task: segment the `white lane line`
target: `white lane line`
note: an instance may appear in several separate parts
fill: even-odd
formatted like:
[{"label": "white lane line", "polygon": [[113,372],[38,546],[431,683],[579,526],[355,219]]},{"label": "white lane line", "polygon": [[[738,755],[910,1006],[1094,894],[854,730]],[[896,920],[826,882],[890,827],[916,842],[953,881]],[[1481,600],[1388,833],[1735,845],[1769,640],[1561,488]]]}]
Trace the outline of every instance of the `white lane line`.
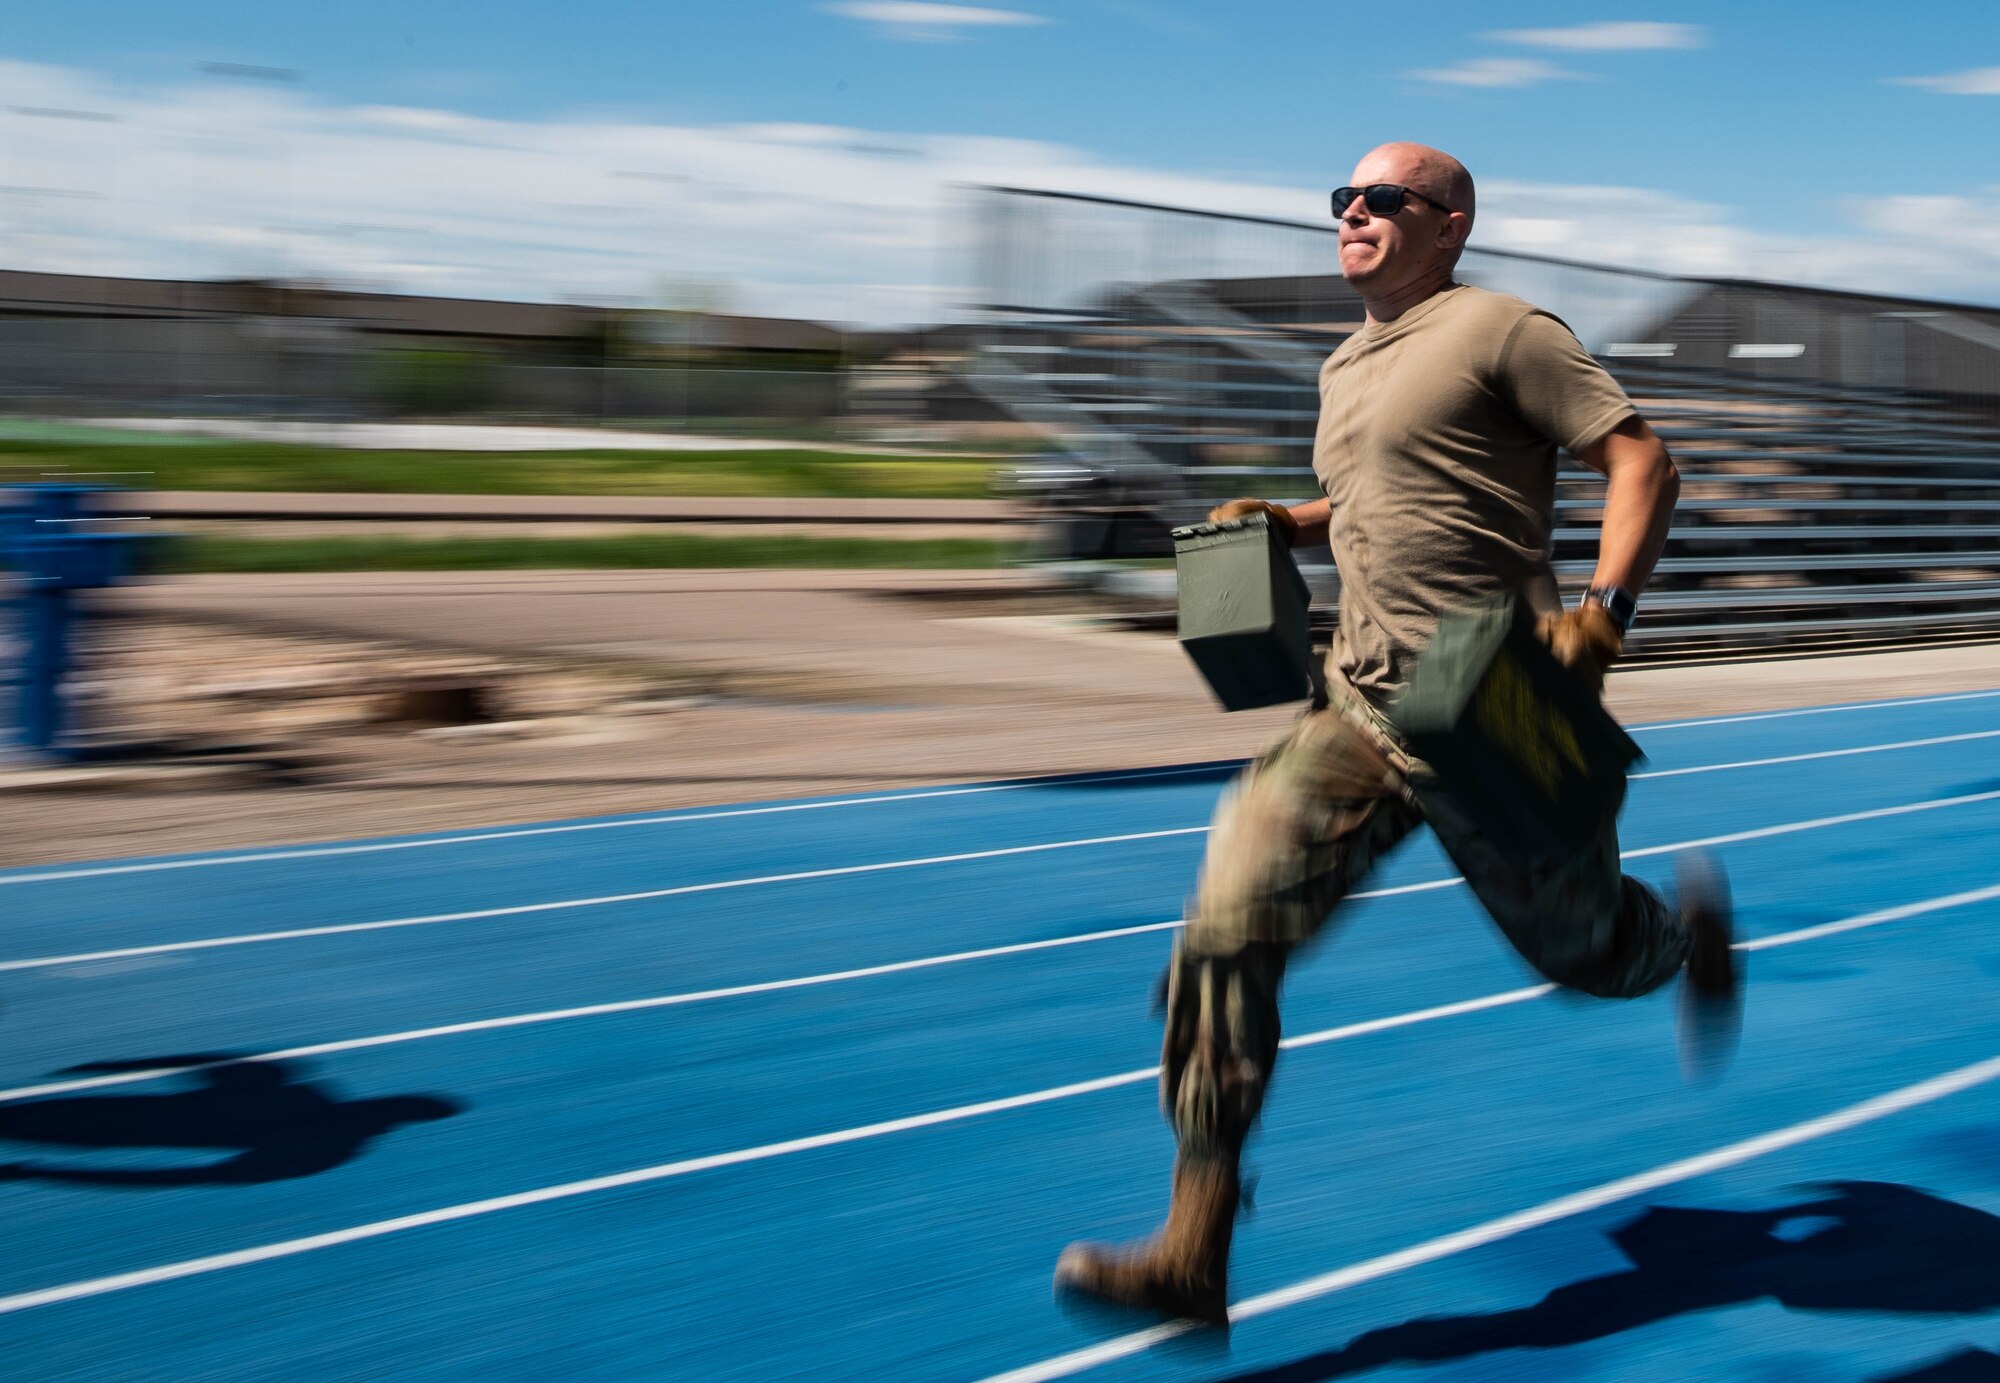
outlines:
[{"label": "white lane line", "polygon": [[1989,739],[2000,737],[2000,730],[1983,731],[1838,749],[1817,751],[1758,759],[1634,773],[1629,776],[1632,780],[1668,778],[1748,768],[1804,762]]},{"label": "white lane line", "polygon": [[[1230,1310],[1231,1323],[1240,1323],[1491,1244],[1540,1227],[1834,1135],[1985,1085],[2000,1077],[1999,1055],[1842,1108],[1835,1112],[1607,1182],[1399,1250],[1317,1276],[1239,1302]],[[1049,1383],[1141,1352],[1195,1329],[1192,1325],[1170,1322],[990,1377],[982,1383]]]},{"label": "white lane line", "polygon": [[0,1315],[287,1257],[440,1224],[812,1150],[1034,1105],[1152,1078],[1157,1070],[1088,1081],[1043,1091],[842,1130],[465,1203],[338,1230],[0,1298]]},{"label": "white lane line", "polygon": [[[98,951],[0,961],[0,972],[16,971],[191,951],[591,907],[758,885],[913,867],[1134,840],[1207,833],[1208,825],[1147,833],[1048,843],[964,854],[718,882],[627,894],[519,905],[490,909],[199,939]],[[1986,792],[1867,810],[1622,851],[1621,859],[1635,859],[1774,837],[1861,822],[2000,799],[2000,789]],[[1463,883],[1462,877],[1453,877],[1351,894],[1351,898],[1377,898],[1455,887]]]},{"label": "white lane line", "polygon": [[1885,924],[1928,913],[1967,906],[2000,898],[1999,884],[1907,904],[1898,905],[1848,918],[1738,943],[1735,949],[1754,952],[1812,941],[1825,937]]},{"label": "white lane line", "polygon": [[1964,693],[1798,708],[1766,712],[1690,719],[1676,722],[1664,722],[1628,727],[1631,733],[1649,733],[1779,719],[1835,714],[1847,712],[1981,700],[2000,697],[2000,689]]},{"label": "white lane line", "polygon": [[[495,1017],[300,1046],[186,1065],[137,1069],[11,1088],[0,1088],[0,1104],[195,1074],[247,1062],[280,1062],[440,1038],[672,1007],[849,981],[984,959],[1181,929],[1184,918],[1023,942],[797,977]],[[1373,1020],[1291,1040],[1297,1046],[1396,1027],[1540,995],[1546,987]],[[1463,881],[1457,877],[1354,893],[1351,898],[1380,898],[1456,886]]]},{"label": "white lane line", "polygon": [[[1010,782],[815,801],[676,813],[648,817],[509,828],[411,840],[376,841],[342,845],[299,847],[208,856],[0,874],[0,887],[16,885],[223,866],[379,853],[586,832],[623,829],[1017,791],[1040,788],[1213,774],[1219,764],[1153,768],[1084,776],[1056,776]],[[2000,696],[1998,690],[1694,719],[1628,727],[1634,735],[1738,723],[1986,699]]]},{"label": "white lane line", "polygon": [[1645,858],[1687,850],[1707,848],[1885,818],[1984,802],[2000,799],[2000,789],[1830,816],[1697,838],[1676,843],[1632,849],[1621,852],[1621,859]]},{"label": "white lane line", "polygon": [[[995,850],[724,881],[600,897],[551,901],[470,911],[207,938],[88,952],[0,961],[0,972],[16,971],[210,949],[568,910],[770,884],[868,873],[1096,845],[1206,833],[1211,828],[1203,826],[1003,848]],[[1621,858],[1633,859],[1785,835],[1882,818],[2000,799],[2000,790],[1786,823],[1622,852]],[[1352,894],[1353,898],[1383,897],[1458,886],[1464,880],[1454,877]]]},{"label": "white lane line", "polygon": [[1179,919],[1003,945],[797,977],[488,1018],[288,1048],[189,1065],[140,1069],[0,1090],[0,1103],[186,1075],[247,1062],[280,1062],[440,1038],[597,1017],[645,1011],[830,984],[961,963],[1179,929],[1185,924]]},{"label": "white lane line", "polygon": [[[328,1232],[0,1298],[0,1315],[271,1260],[484,1215],[977,1118],[1152,1081],[1160,1071],[1152,1067],[947,1109],[475,1201]],[[1536,999],[1553,991],[1555,986],[1541,985],[1284,1039],[1281,1048],[1296,1049]],[[1899,907],[1761,940],[1759,950],[1999,896],[2000,885]],[[1236,1316],[1268,1298],[1254,1298],[1236,1308]],[[2000,1069],[2000,1057],[1987,1064]]]},{"label": "white lane line", "polygon": [[667,814],[649,817],[512,828],[439,837],[245,852],[236,854],[91,866],[0,875],[0,886],[267,862],[337,857],[547,836],[822,810],[834,808],[968,796],[1097,783],[1211,775],[1220,767],[1235,767],[1234,761],[1225,764],[1185,765],[1075,777],[1061,776],[894,794]]},{"label": "white lane line", "polygon": [[259,933],[217,937],[49,957],[32,958],[0,962],[0,972],[288,940],[491,919],[654,900],[760,886],[869,874],[887,871],[1201,834],[1210,829],[1206,825],[1032,844],[970,852],[726,880],[609,895]]},{"label": "white lane line", "polygon": [[[1177,929],[1186,924],[1179,919],[771,981],[497,1017],[300,1046],[187,1065],[141,1069],[0,1089],[0,1104],[189,1075],[243,1063],[275,1063],[440,1038],[671,1007],[838,982]],[[1540,984],[1329,1028],[1281,1040],[1281,1049],[1295,1050],[1535,1000],[1555,992],[1556,985]],[[2000,898],[2000,884],[1901,905],[1736,944],[1744,952],[1762,951]],[[1463,880],[1451,879],[1358,893],[1351,897],[1383,897],[1455,885]],[[1132,1078],[1145,1080],[1158,1073],[1154,1068]]]}]

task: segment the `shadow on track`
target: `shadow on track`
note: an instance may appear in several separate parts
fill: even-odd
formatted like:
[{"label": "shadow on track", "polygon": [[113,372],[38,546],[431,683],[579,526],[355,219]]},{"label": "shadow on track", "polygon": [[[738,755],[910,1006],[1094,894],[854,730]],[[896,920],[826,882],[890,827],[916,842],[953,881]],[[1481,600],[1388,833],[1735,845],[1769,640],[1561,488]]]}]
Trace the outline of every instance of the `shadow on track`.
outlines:
[{"label": "shadow on track", "polygon": [[1993,1383],[2000,1378],[2000,1356],[1981,1349],[1968,1349],[1913,1371],[1876,1379],[1873,1383]]},{"label": "shadow on track", "polygon": [[307,1176],[337,1168],[363,1151],[372,1140],[405,1125],[450,1117],[464,1109],[458,1102],[427,1094],[347,1101],[302,1078],[297,1063],[242,1061],[226,1053],[85,1064],[63,1074],[107,1073],[167,1067],[210,1067],[192,1074],[198,1085],[164,1094],[67,1096],[0,1106],[0,1141],[76,1150],[188,1149],[235,1153],[222,1161],[165,1167],[100,1167],[17,1161],[0,1165],[0,1181],[35,1181],[127,1188],[253,1185]]},{"label": "shadow on track", "polygon": [[1875,1313],[1976,1314],[2000,1309],[2000,1217],[1896,1183],[1836,1182],[1817,1187],[1833,1194],[1772,1210],[1751,1212],[1652,1207],[1609,1235],[1634,1268],[1557,1288],[1534,1306],[1488,1314],[1420,1319],[1364,1333],[1345,1346],[1264,1370],[1234,1376],[1230,1383],[1321,1383],[1393,1364],[1456,1360],[1501,1350],[1557,1348],[1605,1338],[1676,1316],[1769,1298],[1792,1309]]}]

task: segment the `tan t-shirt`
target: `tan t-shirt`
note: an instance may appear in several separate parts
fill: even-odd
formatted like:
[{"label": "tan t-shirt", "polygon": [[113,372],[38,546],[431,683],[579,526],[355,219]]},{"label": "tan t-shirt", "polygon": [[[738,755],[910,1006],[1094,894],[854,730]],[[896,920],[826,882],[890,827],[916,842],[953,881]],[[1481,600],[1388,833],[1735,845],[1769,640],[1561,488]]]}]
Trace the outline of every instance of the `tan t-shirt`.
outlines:
[{"label": "tan t-shirt", "polygon": [[1623,391],[1561,321],[1519,298],[1455,284],[1390,322],[1364,326],[1329,356],[1319,376],[1321,407],[1313,456],[1314,470],[1331,504],[1331,545],[1342,582],[1333,665],[1377,705],[1401,689],[1413,656],[1427,644],[1440,614],[1509,589],[1522,592],[1539,611],[1560,608],[1549,560],[1558,445],[1576,453],[1598,442],[1634,410]]}]

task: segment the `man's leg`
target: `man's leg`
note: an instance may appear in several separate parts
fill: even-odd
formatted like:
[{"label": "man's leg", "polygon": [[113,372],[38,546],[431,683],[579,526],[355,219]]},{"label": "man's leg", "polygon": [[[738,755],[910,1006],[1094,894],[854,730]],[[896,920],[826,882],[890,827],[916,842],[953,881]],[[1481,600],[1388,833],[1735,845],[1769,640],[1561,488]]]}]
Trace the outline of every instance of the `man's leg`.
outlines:
[{"label": "man's leg", "polygon": [[1686,967],[1688,974],[1687,1037],[1710,1050],[1692,1055],[1698,1064],[1713,1064],[1733,1041],[1738,999],[1727,896],[1719,871],[1705,861],[1684,860],[1677,908],[1645,884],[1621,872],[1615,814],[1608,814],[1592,843],[1567,860],[1524,861],[1508,858],[1481,836],[1419,765],[1411,774],[1427,821],[1480,900],[1512,944],[1534,968],[1554,983],[1597,997],[1632,998],[1651,992]]},{"label": "man's leg", "polygon": [[1556,984],[1598,997],[1625,998],[1646,994],[1677,974],[1690,950],[1690,931],[1674,909],[1647,885],[1621,873],[1615,822],[1608,821],[1589,846],[1567,860],[1523,861],[1508,859],[1482,837],[1458,828],[1451,814],[1426,796],[1426,815],[1453,861],[1505,935],[1531,966]]},{"label": "man's leg", "polygon": [[1226,1323],[1228,1252],[1239,1195],[1239,1157],[1269,1083],[1279,1041],[1278,990],[1289,951],[1317,931],[1336,903],[1420,819],[1402,792],[1401,774],[1345,711],[1333,708],[1312,711],[1234,783],[1216,812],[1192,915],[1170,963],[1161,1086],[1163,1110],[1176,1131],[1178,1150],[1168,1222],[1155,1238],[1126,1250],[1079,1243],[1066,1250],[1057,1268],[1057,1286],[1130,1307],[1218,1324]]}]

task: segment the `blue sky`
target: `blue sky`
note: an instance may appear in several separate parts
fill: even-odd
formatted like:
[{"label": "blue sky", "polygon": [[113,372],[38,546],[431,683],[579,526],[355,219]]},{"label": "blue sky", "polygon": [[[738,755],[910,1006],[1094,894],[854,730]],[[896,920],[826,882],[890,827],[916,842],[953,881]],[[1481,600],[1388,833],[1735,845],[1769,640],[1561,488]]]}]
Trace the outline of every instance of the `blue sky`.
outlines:
[{"label": "blue sky", "polygon": [[[1671,269],[1748,256],[1775,276],[1886,286],[1903,265],[1917,290],[2000,300],[2000,241],[1948,222],[1989,217],[2000,191],[2000,5],[1950,2],[1900,6],[1503,4],[1343,5],[1307,0],[1018,0],[977,7],[899,5],[896,0],[668,0],[653,4],[350,0],[332,5],[6,0],[0,6],[0,105],[29,107],[43,85],[118,107],[125,124],[204,100],[280,112],[269,123],[312,130],[275,149],[239,129],[224,140],[236,160],[289,165],[290,202],[243,213],[272,227],[336,214],[309,203],[312,151],[348,113],[386,108],[439,112],[492,129],[833,130],[850,152],[852,197],[873,204],[872,176],[905,186],[919,168],[949,178],[974,139],[1003,140],[1029,175],[1039,146],[1079,186],[1098,168],[1120,190],[1203,196],[1226,209],[1269,211],[1277,189],[1296,189],[1300,215],[1374,142],[1404,136],[1449,148],[1506,196],[1481,236],[1595,258],[1648,257]],[[65,266],[78,259],[77,226],[114,240],[120,191],[93,190],[96,212],[31,207],[0,248],[8,263],[62,244]],[[740,251],[706,259],[690,245],[675,253],[679,271],[751,283],[754,303],[774,309]],[[29,118],[0,128],[29,157],[66,152],[64,121]],[[733,196],[786,197],[787,161],[744,158]],[[403,196],[385,177],[383,207],[351,176],[343,185],[357,223],[395,222]],[[1677,260],[1673,237],[1713,232],[1735,248]],[[220,62],[290,70],[283,83],[203,66]],[[156,246],[158,259],[199,267],[200,255]],[[573,278],[615,292],[609,266]],[[317,268],[321,249],[296,248],[300,269]],[[127,165],[148,158],[124,131]],[[1870,266],[1871,241],[1890,261]]]}]

